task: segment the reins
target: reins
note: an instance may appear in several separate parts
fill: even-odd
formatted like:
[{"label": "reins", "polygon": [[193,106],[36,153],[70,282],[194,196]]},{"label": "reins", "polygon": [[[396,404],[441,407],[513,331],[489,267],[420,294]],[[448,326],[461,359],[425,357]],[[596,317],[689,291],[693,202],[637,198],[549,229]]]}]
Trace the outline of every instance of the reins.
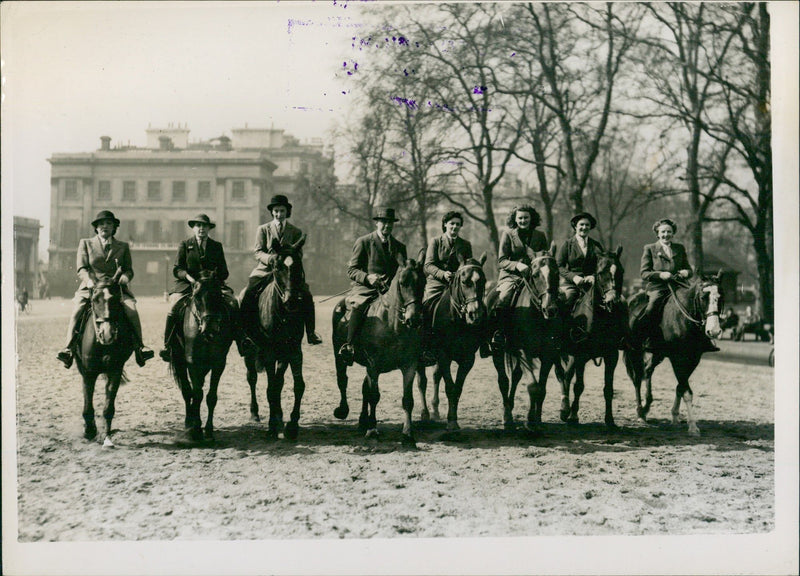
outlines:
[{"label": "reins", "polygon": [[[532,275],[522,276],[523,284],[532,296],[532,302],[537,309],[542,313],[543,313],[542,301],[545,294],[547,294],[547,287],[542,291],[540,292],[536,290],[535,281],[531,282]],[[531,266],[535,263],[541,260],[552,260],[555,264],[555,260],[550,254],[532,259]]]},{"label": "reins", "polygon": [[691,322],[699,326],[703,326],[703,321],[695,319],[686,308],[684,304],[680,300],[677,295],[675,288],[676,284],[688,289],[691,287],[687,284],[684,284],[674,280],[667,283],[668,284],[671,294],[679,310],[685,318],[686,318]]},{"label": "reins", "polygon": [[[451,308],[456,312],[457,316],[464,317],[466,313],[467,306],[472,303],[479,301],[481,299],[477,296],[466,299],[464,298],[462,286],[460,282],[456,281],[458,274],[456,271],[450,284],[451,288],[450,293]],[[462,267],[469,269],[475,269],[482,270],[482,267],[475,264],[469,264]]]}]

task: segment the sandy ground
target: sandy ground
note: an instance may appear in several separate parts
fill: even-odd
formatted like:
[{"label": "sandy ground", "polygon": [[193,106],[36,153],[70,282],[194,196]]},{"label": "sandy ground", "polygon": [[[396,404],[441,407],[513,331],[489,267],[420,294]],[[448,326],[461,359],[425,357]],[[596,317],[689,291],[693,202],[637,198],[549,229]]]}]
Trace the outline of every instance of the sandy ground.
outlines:
[{"label": "sandy ground", "polygon": [[[296,443],[267,440],[265,426],[249,422],[249,394],[243,363],[233,349],[221,383],[216,414],[217,439],[214,445],[186,448],[176,441],[183,422],[183,400],[164,363],[157,359],[140,369],[131,359],[127,371],[131,381],[120,390],[114,424],[116,449],[82,439],[82,383],[75,367],[66,372],[54,358],[62,342],[70,304],[68,300],[34,301],[34,313],[18,318],[17,411],[19,541],[252,540],[272,538],[332,538],[577,535],[631,535],[764,533],[774,529],[774,371],[766,366],[704,360],[692,379],[700,438],[689,437],[685,422],[673,428],[669,415],[676,381],[667,365],[656,371],[650,423],[636,420],[633,388],[620,365],[616,376],[615,417],[622,430],[609,434],[604,427],[600,368],[590,367],[581,407],[581,425],[567,426],[558,419],[560,392],[554,376],[549,380],[542,436],[503,433],[501,401],[492,362],[479,359],[466,384],[460,407],[461,433],[448,434],[443,423],[419,424],[419,398],[414,409],[418,450],[400,447],[400,373],[383,375],[378,416],[381,439],[365,439],[356,431],[363,368],[351,369],[350,418],[339,422],[331,414],[338,401],[330,341],[329,321],[332,302],[317,306],[324,346],[305,348],[306,394],[303,403],[300,437]],[[157,299],[140,299],[146,343],[158,348],[167,304]],[[515,417],[523,423],[529,402],[524,387],[518,391]],[[264,375],[258,383],[262,415],[267,415]],[[104,392],[95,392],[99,423]],[[292,391],[284,389],[284,410],[288,414]]]}]

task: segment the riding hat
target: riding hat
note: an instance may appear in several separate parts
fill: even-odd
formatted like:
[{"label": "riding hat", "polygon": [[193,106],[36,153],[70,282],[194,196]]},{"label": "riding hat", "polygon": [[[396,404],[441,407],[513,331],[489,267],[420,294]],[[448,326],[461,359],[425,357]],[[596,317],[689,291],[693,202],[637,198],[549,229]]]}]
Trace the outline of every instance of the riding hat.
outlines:
[{"label": "riding hat", "polygon": [[116,226],[120,226],[120,220],[116,218],[112,211],[107,210],[103,210],[98,212],[96,217],[91,223],[93,228],[96,228],[100,221],[105,220],[112,220]]},{"label": "riding hat", "polygon": [[672,220],[668,218],[662,218],[655,222],[653,226],[653,230],[657,235],[658,228],[664,224],[669,225],[672,229],[674,235],[677,231],[677,224]]},{"label": "riding hat", "polygon": [[200,213],[193,218],[188,221],[188,227],[194,227],[194,225],[199,223],[201,224],[205,224],[209,226],[209,228],[213,228],[217,225],[212,222],[206,214]]},{"label": "riding hat", "polygon": [[396,217],[394,208],[383,207],[379,207],[373,217],[373,220],[380,220],[393,222],[400,221]]},{"label": "riding hat", "polygon": [[285,206],[287,209],[287,211],[291,211],[292,207],[292,203],[289,203],[288,198],[284,195],[274,195],[271,200],[266,209],[271,212],[274,207],[281,205]]},{"label": "riding hat", "polygon": [[581,212],[572,217],[570,221],[572,228],[576,228],[577,224],[581,219],[585,219],[589,220],[591,229],[596,228],[597,222],[594,216],[587,212]]}]

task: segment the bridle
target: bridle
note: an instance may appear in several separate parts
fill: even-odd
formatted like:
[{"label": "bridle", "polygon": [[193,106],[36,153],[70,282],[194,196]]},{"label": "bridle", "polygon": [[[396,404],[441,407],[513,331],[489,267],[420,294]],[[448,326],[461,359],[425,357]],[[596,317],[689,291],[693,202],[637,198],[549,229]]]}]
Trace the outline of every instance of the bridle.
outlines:
[{"label": "bridle", "polygon": [[477,302],[481,305],[482,299],[477,288],[475,295],[470,297],[465,296],[463,290],[463,286],[461,282],[457,280],[461,271],[466,270],[472,270],[479,271],[482,275],[483,271],[482,265],[474,264],[463,264],[456,272],[451,283],[450,297],[451,307],[459,317],[465,317],[467,312],[468,305]]},{"label": "bridle", "polygon": [[389,306],[384,298],[381,299],[386,307],[390,309],[395,307],[396,311],[394,315],[396,321],[406,326],[410,326],[410,321],[405,318],[407,308],[411,306],[420,304],[420,298],[415,292],[410,300],[403,299],[403,290],[401,289],[400,278],[402,270],[397,271],[390,287],[395,293],[394,301]]},{"label": "bridle", "polygon": [[[522,277],[524,284],[532,296],[532,302],[537,309],[544,315],[544,311],[542,303],[545,295],[551,290],[557,290],[557,284],[551,287],[546,281],[543,289],[539,290],[540,280],[547,280],[543,275],[535,274],[532,271],[535,265],[544,260],[552,261],[551,266],[556,266],[555,257],[549,254],[540,256],[536,257],[531,260],[531,273],[527,276]],[[535,269],[541,270],[542,266],[538,265]]]},{"label": "bridle", "polygon": [[[98,295],[103,294],[103,305],[110,310],[111,300],[116,294],[112,293],[112,289],[115,288],[119,291],[119,297],[121,301],[122,286],[115,282],[94,285],[90,290],[90,306],[95,329],[95,333],[99,339],[101,332],[99,328],[104,323],[111,323],[111,316],[110,311],[104,316],[98,317],[95,308],[95,301]],[[118,326],[112,323],[111,330],[111,343],[115,340],[118,333]]]},{"label": "bridle", "polygon": [[[209,312],[205,309],[201,315],[197,305],[201,291],[205,291],[207,295],[211,288],[202,283],[203,279],[198,287],[193,293],[189,308],[190,312],[200,328],[202,333],[204,333],[205,327],[207,325],[213,320],[222,318],[223,314],[220,312]],[[208,308],[206,305],[204,308]]]},{"label": "bridle", "polygon": [[[710,293],[708,307],[704,313],[700,312],[705,319],[715,316],[719,316],[720,307],[719,303],[720,297],[718,283],[703,281],[701,286],[699,292],[695,293],[692,301],[694,309],[702,311],[703,305],[702,298],[702,294],[706,292]],[[692,313],[687,310],[676,294],[675,285],[690,289],[691,285],[673,279],[668,284],[672,297],[681,313],[685,317],[691,322],[699,326],[703,326],[703,319],[697,320]],[[712,293],[712,288],[717,288],[717,294]]]},{"label": "bridle", "polygon": [[[595,291],[595,297],[600,294],[600,307],[607,312],[611,312],[617,296],[619,292],[616,285],[616,273],[619,265],[614,261],[603,272],[602,276],[605,277],[607,273],[609,278],[600,289]],[[595,290],[601,282],[597,282],[590,287]],[[599,281],[601,275],[598,272],[597,276]],[[613,297],[608,298],[609,294]]]}]

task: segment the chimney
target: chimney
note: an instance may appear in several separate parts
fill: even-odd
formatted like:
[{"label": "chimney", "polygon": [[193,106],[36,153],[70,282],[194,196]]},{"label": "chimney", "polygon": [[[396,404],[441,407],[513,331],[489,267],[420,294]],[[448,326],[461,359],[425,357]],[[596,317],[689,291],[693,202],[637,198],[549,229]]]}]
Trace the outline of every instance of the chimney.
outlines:
[{"label": "chimney", "polygon": [[108,151],[110,150],[110,146],[111,138],[107,136],[102,136],[100,137],[101,143],[101,150],[104,151]]},{"label": "chimney", "polygon": [[159,150],[164,151],[169,151],[172,147],[172,142],[170,137],[166,136],[160,136],[158,140],[159,140]]}]

